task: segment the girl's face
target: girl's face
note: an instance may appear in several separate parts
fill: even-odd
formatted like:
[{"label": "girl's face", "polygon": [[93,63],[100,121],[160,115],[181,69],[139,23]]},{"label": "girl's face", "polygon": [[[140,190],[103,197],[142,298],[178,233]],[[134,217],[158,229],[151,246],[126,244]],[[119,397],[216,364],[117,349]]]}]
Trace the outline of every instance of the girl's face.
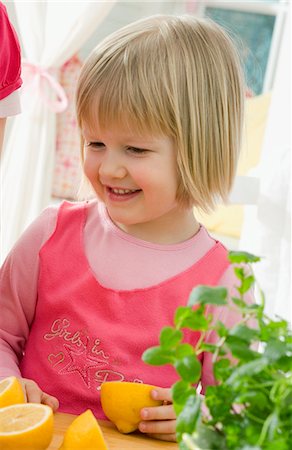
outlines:
[{"label": "girl's face", "polygon": [[[114,128],[109,131],[102,131],[96,128],[94,130],[84,127],[83,134],[85,142],[84,155],[84,172],[100,200],[104,202],[110,217],[121,229],[138,238],[159,243],[169,243],[178,242],[189,237],[181,236],[185,230],[185,220],[189,221],[190,210],[186,210],[179,206],[176,198],[178,183],[176,156],[176,150],[173,140],[166,136],[142,136],[133,132]],[[192,220],[192,235],[194,231]]]}]

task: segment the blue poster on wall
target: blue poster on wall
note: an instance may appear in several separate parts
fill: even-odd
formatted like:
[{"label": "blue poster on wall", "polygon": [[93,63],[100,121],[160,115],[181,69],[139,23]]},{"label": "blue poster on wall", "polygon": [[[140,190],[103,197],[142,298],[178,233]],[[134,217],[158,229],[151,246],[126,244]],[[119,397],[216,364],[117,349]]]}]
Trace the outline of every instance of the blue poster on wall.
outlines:
[{"label": "blue poster on wall", "polygon": [[262,92],[267,65],[271,44],[275,21],[275,16],[266,14],[219,8],[207,7],[204,14],[209,17],[227,29],[238,44],[240,54],[243,61],[248,88],[256,95]]}]

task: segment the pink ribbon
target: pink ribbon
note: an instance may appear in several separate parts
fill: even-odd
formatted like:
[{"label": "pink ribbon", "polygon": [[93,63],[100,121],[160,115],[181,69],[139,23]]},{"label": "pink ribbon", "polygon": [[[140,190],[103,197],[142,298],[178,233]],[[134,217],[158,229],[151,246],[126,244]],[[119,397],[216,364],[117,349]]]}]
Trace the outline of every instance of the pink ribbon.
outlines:
[{"label": "pink ribbon", "polygon": [[[63,88],[57,80],[50,74],[49,69],[44,68],[40,66],[29,62],[25,60],[22,60],[22,72],[25,83],[24,84],[24,88],[30,84],[38,82],[38,87],[40,95],[43,101],[48,108],[55,113],[59,113],[63,111],[67,108],[68,104],[68,100],[65,92]],[[57,98],[53,100],[47,96],[44,89],[43,90],[44,82],[48,84],[53,93]]]}]

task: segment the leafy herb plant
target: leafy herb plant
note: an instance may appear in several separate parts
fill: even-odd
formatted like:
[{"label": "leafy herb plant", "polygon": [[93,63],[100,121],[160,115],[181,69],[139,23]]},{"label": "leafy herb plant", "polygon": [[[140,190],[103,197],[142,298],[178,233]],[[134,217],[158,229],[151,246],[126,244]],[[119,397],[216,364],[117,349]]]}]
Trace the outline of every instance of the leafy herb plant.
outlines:
[{"label": "leafy herb plant", "polygon": [[[264,312],[265,301],[263,293],[257,285],[261,299],[261,304],[247,304],[244,299],[245,293],[256,284],[254,275],[246,270],[246,264],[256,263],[260,258],[245,252],[229,252],[228,257],[233,266],[235,274],[239,281],[237,296],[228,301],[228,291],[223,287],[198,286],[191,293],[187,306],[181,306],[176,310],[173,327],[163,327],[160,336],[160,345],[146,350],[143,355],[143,361],[153,365],[170,364],[174,366],[180,379],[172,387],[173,402],[177,417],[176,431],[180,449],[187,450],[287,450],[292,449],[292,334],[287,321],[280,318],[271,319]],[[198,358],[202,352],[212,352],[213,368],[216,385],[207,387],[204,397],[198,394],[196,386],[201,376],[201,364]],[[220,306],[238,309],[240,321],[229,330],[220,322],[214,323],[212,315],[206,312],[207,305]],[[200,337],[195,347],[183,341],[186,328],[200,333]],[[205,343],[206,334],[215,329],[219,340],[214,344]],[[228,354],[233,356],[230,360]]]}]

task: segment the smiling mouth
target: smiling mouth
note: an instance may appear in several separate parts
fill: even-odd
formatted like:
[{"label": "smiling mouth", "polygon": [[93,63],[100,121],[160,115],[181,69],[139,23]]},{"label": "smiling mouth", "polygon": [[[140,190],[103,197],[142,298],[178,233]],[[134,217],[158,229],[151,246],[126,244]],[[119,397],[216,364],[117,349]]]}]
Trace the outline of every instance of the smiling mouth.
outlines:
[{"label": "smiling mouth", "polygon": [[131,194],[137,192],[142,190],[140,189],[129,189],[113,188],[108,188],[110,192],[119,195],[124,195]]}]

